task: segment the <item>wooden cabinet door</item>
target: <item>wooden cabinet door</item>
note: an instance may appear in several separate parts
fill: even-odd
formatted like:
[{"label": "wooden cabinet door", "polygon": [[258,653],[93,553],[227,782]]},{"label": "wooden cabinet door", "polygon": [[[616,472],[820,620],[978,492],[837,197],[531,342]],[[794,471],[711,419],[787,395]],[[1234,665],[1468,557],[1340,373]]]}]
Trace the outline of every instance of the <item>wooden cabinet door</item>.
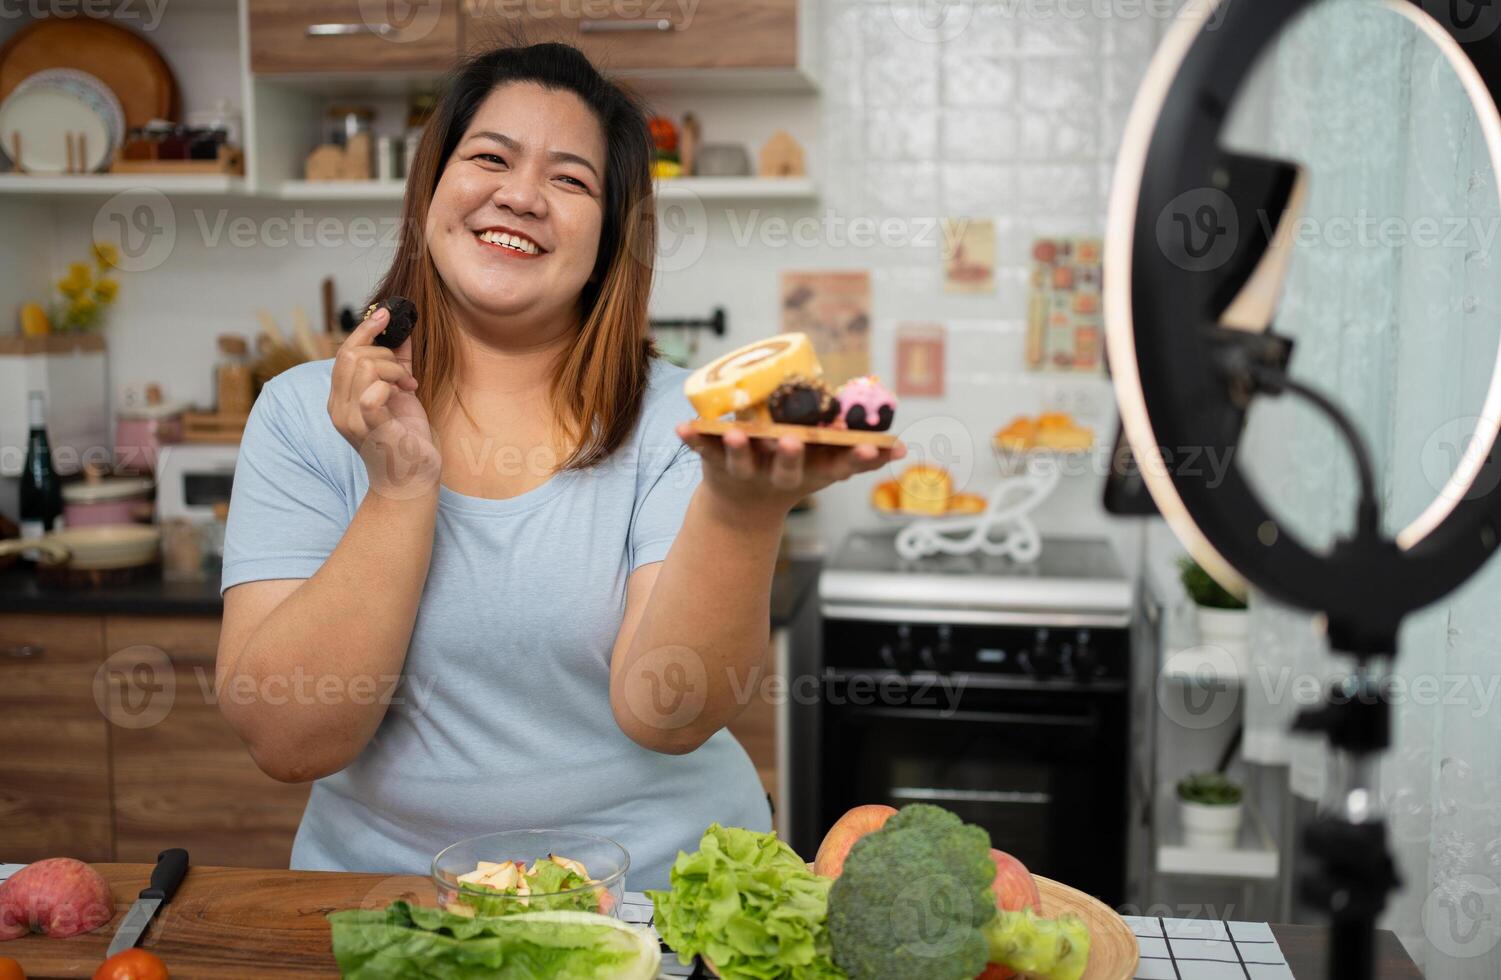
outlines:
[{"label": "wooden cabinet door", "polygon": [[465,0],[465,45],[471,52],[507,42],[509,31],[520,28],[529,41],[557,40],[578,46],[603,70],[713,69],[722,68],[792,68],[798,63],[798,0],[709,0],[691,5],[668,0],[636,0],[630,3],[612,3],[595,0],[544,0],[522,3],[505,0]]},{"label": "wooden cabinet door", "polygon": [[9,614],[0,616],[0,861],[25,862],[64,856],[104,863],[113,859],[110,816],[108,727],[93,688],[103,660],[102,623],[98,617]]},{"label": "wooden cabinet door", "polygon": [[458,53],[459,19],[457,0],[248,0],[251,72],[257,74],[367,72],[442,72],[452,67]]},{"label": "wooden cabinet door", "polygon": [[187,848],[194,864],[286,868],[310,786],[279,783],[261,772],[219,712],[213,682],[220,621],[216,618],[176,617],[108,617],[104,637],[115,667],[122,677],[151,677],[158,691],[170,690],[170,697],[151,711],[130,713],[129,698],[112,701],[114,827],[117,861],[154,861],[160,850],[175,846]]}]

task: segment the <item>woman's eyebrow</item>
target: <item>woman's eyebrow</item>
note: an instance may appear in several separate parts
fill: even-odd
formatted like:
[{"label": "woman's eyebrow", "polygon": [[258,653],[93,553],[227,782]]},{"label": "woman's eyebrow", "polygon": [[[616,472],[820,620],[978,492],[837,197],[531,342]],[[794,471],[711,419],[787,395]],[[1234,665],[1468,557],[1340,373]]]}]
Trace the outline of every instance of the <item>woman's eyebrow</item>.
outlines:
[{"label": "woman's eyebrow", "polygon": [[[523,144],[508,136],[492,131],[478,131],[470,135],[470,139],[486,139],[500,144],[510,150],[520,152],[523,148]],[[549,158],[556,161],[577,163],[587,168],[598,178],[599,174],[593,163],[583,156],[565,151],[555,150],[548,154]]]}]

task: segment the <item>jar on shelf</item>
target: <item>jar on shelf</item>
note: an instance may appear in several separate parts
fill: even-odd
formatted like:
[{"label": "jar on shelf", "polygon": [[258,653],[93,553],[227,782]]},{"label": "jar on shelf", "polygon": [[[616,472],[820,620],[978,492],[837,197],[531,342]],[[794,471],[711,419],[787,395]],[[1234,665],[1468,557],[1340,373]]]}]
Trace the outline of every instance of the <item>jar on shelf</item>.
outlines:
[{"label": "jar on shelf", "polygon": [[223,334],[218,337],[217,344],[219,353],[214,375],[214,389],[216,397],[216,411],[222,415],[248,415],[253,399],[253,381],[247,341],[243,336],[235,334]]}]

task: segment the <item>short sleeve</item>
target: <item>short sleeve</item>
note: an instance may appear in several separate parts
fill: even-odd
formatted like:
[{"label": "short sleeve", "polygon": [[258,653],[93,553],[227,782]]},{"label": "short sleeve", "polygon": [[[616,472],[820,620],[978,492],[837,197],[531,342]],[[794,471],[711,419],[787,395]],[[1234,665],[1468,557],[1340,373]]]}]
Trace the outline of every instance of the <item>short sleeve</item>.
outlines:
[{"label": "short sleeve", "polygon": [[643,415],[637,461],[637,490],[629,540],[631,571],[647,564],[664,560],[684,520],[689,503],[702,478],[702,465],[699,456],[680,440],[675,431],[676,423],[696,415],[682,392],[682,383],[687,371],[659,362],[655,366],[653,397]]},{"label": "short sleeve", "polygon": [[274,383],[265,387],[255,402],[245,429],[236,466],[226,531],[221,593],[234,585],[257,580],[310,578],[320,567],[342,538],[348,524],[350,511],[345,492],[327,474],[326,461],[318,458],[317,447],[323,442],[310,428],[305,412]]}]

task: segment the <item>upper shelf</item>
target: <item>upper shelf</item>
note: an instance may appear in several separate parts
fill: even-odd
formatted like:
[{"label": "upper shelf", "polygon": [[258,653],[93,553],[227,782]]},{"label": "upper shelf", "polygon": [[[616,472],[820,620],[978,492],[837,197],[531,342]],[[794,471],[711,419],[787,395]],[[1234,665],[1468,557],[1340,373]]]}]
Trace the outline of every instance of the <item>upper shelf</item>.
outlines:
[{"label": "upper shelf", "polygon": [[[244,178],[215,175],[99,174],[50,176],[21,174],[0,174],[0,194],[34,194],[91,196],[109,195],[130,190],[151,189],[170,196],[244,196],[285,200],[327,202],[354,201],[401,201],[405,185],[400,180],[324,181],[288,180],[268,188],[250,190]],[[812,178],[692,177],[657,182],[658,201],[764,201],[809,202],[817,200],[817,188]]]},{"label": "upper shelf", "polygon": [[89,195],[111,195],[128,190],[151,189],[170,196],[224,196],[244,193],[245,181],[243,177],[215,174],[167,175],[161,174],[114,174],[110,173],[63,175],[47,175],[0,173],[0,194]]}]

